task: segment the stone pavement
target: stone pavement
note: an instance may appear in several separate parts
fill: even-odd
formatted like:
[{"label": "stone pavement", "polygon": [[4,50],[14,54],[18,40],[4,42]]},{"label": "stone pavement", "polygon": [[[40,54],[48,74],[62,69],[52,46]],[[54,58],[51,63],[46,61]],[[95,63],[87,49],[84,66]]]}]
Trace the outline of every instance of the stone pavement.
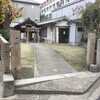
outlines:
[{"label": "stone pavement", "polygon": [[[35,72],[35,77],[46,76],[50,75],[63,74],[75,72],[77,71],[71,67],[64,59],[64,58],[57,53],[52,49],[47,47],[45,47],[41,44],[31,44],[32,47],[36,49],[36,57],[35,61],[36,59]],[[35,90],[33,89],[37,90],[41,87],[45,87],[48,88],[54,86],[52,87],[56,87],[56,84],[55,86],[54,82],[51,81],[46,84],[40,84],[33,86],[35,85],[32,85],[28,87],[24,87],[23,89],[30,90]],[[33,95],[25,95],[27,96],[23,95],[25,96],[21,95],[17,95],[19,96],[17,97],[22,99],[23,97],[27,98],[26,100],[29,98],[31,99],[29,100],[33,100],[34,97],[34,100],[48,100],[48,99],[50,95],[43,95],[45,96],[38,95],[34,95],[34,92]]]},{"label": "stone pavement", "polygon": [[[94,77],[92,73],[91,74],[88,78],[88,72],[87,72],[82,75],[80,75],[67,79],[63,79],[52,81],[50,81],[34,85],[30,85],[32,86],[17,89],[18,97],[18,98],[22,100],[24,96],[24,100],[76,100],[88,100],[90,96],[91,97],[93,92],[97,87],[95,86],[88,91],[90,92],[86,92],[93,84],[97,79],[99,76],[95,74],[94,73]],[[35,45],[31,45],[36,48],[36,57],[37,55],[35,70],[35,75],[36,77],[52,75],[59,74],[63,74],[75,72],[77,71],[75,70],[68,64],[67,63],[62,57],[53,50],[40,44],[33,44]],[[77,91],[76,94],[69,94],[73,92],[74,92]],[[23,95],[21,94],[22,92],[23,94]],[[98,84],[97,86],[99,86]],[[87,93],[84,93],[85,92]],[[78,94],[79,93],[81,94]]]},{"label": "stone pavement", "polygon": [[[83,72],[85,73],[79,75],[75,75],[75,76],[64,79],[50,81],[42,83],[36,84],[37,85],[32,85],[20,88],[16,88],[16,93],[15,97],[7,98],[10,100],[76,100],[94,100],[98,99],[100,91],[100,78],[99,80],[100,73],[96,74],[95,72],[95,74],[87,72]],[[61,74],[65,74],[75,72],[76,74],[76,70],[74,70],[70,65],[66,63],[62,57],[53,50],[49,48],[43,46],[39,44],[32,44],[33,47],[36,48],[36,54],[37,56],[35,70],[35,76],[37,77],[51,75]],[[77,91],[76,95],[75,92],[75,91]],[[95,84],[95,85],[92,84],[96,83]],[[1,100],[3,100],[2,98]]]},{"label": "stone pavement", "polygon": [[77,71],[69,65],[64,59],[61,55],[54,51],[52,48],[46,47],[42,44],[36,44],[32,45],[34,49],[35,46],[36,50],[36,65],[38,73],[39,75],[40,73],[40,76],[54,75],[57,74],[63,74],[75,72]]},{"label": "stone pavement", "polygon": [[[29,87],[16,88],[18,89],[16,91],[18,95],[17,98],[19,98],[19,100],[23,100],[23,96],[24,98],[24,100],[62,100],[60,99],[65,100],[76,100],[74,99],[79,100],[95,100],[100,96],[99,92],[100,94],[100,73],[93,73],[95,74],[88,72],[82,72],[78,74],[76,72],[73,76],[71,75],[67,78],[56,80],[46,82],[37,84]],[[23,93],[24,95],[21,94]]]}]

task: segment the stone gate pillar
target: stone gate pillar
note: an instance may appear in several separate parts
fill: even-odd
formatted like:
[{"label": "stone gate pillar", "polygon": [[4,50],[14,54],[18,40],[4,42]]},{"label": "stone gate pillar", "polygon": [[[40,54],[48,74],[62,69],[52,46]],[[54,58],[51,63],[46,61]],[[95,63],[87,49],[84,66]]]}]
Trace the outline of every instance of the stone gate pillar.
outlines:
[{"label": "stone gate pillar", "polygon": [[95,50],[96,38],[96,34],[94,33],[90,33],[88,34],[88,38],[87,51],[87,65],[89,68],[91,64],[94,64],[95,60]]},{"label": "stone gate pillar", "polygon": [[0,73],[0,90],[1,94],[0,92],[0,97],[12,96],[14,93],[14,80],[12,75],[11,75],[10,60],[10,50],[8,41],[6,41],[1,35],[0,38],[0,44],[1,54],[1,58]]},{"label": "stone gate pillar", "polygon": [[0,39],[1,53],[1,61],[3,69],[3,72],[6,73],[10,73],[10,50],[8,41],[7,41],[1,36],[0,35]]},{"label": "stone gate pillar", "polygon": [[20,55],[21,57],[20,50],[20,32],[15,30],[10,30],[10,36],[11,50],[11,69],[15,77],[17,77],[17,73],[16,73],[20,68],[20,59],[21,61]]},{"label": "stone gate pillar", "polygon": [[96,62],[97,66],[96,64],[97,67],[97,70],[100,71],[100,39],[98,39],[97,44],[97,51]]}]

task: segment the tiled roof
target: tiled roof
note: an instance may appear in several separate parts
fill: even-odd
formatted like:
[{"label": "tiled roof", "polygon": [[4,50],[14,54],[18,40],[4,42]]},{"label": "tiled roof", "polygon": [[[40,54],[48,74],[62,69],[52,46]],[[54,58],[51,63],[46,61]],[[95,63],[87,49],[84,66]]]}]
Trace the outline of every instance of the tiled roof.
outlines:
[{"label": "tiled roof", "polygon": [[21,26],[25,26],[27,23],[27,25],[31,25],[37,27],[38,27],[37,23],[34,22],[34,21],[29,18],[26,19],[22,21],[22,22],[15,25],[12,25],[14,28],[19,30],[20,28],[21,30]]}]

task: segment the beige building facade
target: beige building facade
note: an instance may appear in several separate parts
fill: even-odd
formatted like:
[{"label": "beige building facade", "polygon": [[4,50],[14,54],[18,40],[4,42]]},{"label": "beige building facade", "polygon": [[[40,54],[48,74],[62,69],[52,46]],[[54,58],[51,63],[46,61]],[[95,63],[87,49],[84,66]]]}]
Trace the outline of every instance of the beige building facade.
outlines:
[{"label": "beige building facade", "polygon": [[39,22],[40,20],[40,4],[37,2],[33,0],[29,1],[31,0],[12,0],[14,5],[17,9],[22,9],[21,14],[23,15],[21,17],[16,19],[15,22],[19,22],[28,18],[32,19],[31,20]]}]

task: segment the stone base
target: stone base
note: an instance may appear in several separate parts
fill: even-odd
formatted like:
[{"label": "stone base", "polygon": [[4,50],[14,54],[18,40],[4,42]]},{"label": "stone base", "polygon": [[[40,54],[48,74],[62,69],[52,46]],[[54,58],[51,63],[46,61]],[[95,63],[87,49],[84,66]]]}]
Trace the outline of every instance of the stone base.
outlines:
[{"label": "stone base", "polygon": [[7,97],[15,95],[14,94],[15,88],[14,83],[14,79],[12,75],[10,74],[4,74],[3,79],[3,97]]},{"label": "stone base", "polygon": [[89,71],[94,72],[100,72],[100,67],[97,67],[97,65],[91,64],[89,68]]},{"label": "stone base", "polygon": [[[89,91],[91,87],[93,90],[92,86],[96,83],[100,76],[100,73],[83,72],[77,72],[79,73],[75,72],[77,73],[62,74],[58,75],[47,76],[47,77],[34,78],[34,84],[29,78],[27,81],[27,78],[25,82],[25,80],[23,81],[24,80],[20,81],[22,80],[16,80],[15,84],[16,86],[16,93],[19,94],[26,94],[28,93],[24,91],[26,90],[31,91],[31,92],[29,93],[34,94],[34,91],[33,92],[31,90],[36,90],[35,92],[38,91],[39,91],[40,94],[46,93],[47,94],[51,93],[54,94],[64,94],[68,95],[66,94],[75,95],[81,95]],[[33,85],[30,87],[26,85],[30,85],[26,83],[29,83],[29,80]],[[62,99],[65,100],[72,100],[70,99]],[[39,100],[43,100],[45,99],[41,99]],[[53,100],[57,100],[59,99],[55,99]],[[79,100],[81,99],[77,99],[75,100]],[[82,99],[80,100],[84,100],[86,99]],[[38,79],[38,83],[37,81]],[[45,100],[47,100],[46,98]],[[60,98],[59,100],[61,100]],[[44,91],[41,91],[42,90]]]}]

